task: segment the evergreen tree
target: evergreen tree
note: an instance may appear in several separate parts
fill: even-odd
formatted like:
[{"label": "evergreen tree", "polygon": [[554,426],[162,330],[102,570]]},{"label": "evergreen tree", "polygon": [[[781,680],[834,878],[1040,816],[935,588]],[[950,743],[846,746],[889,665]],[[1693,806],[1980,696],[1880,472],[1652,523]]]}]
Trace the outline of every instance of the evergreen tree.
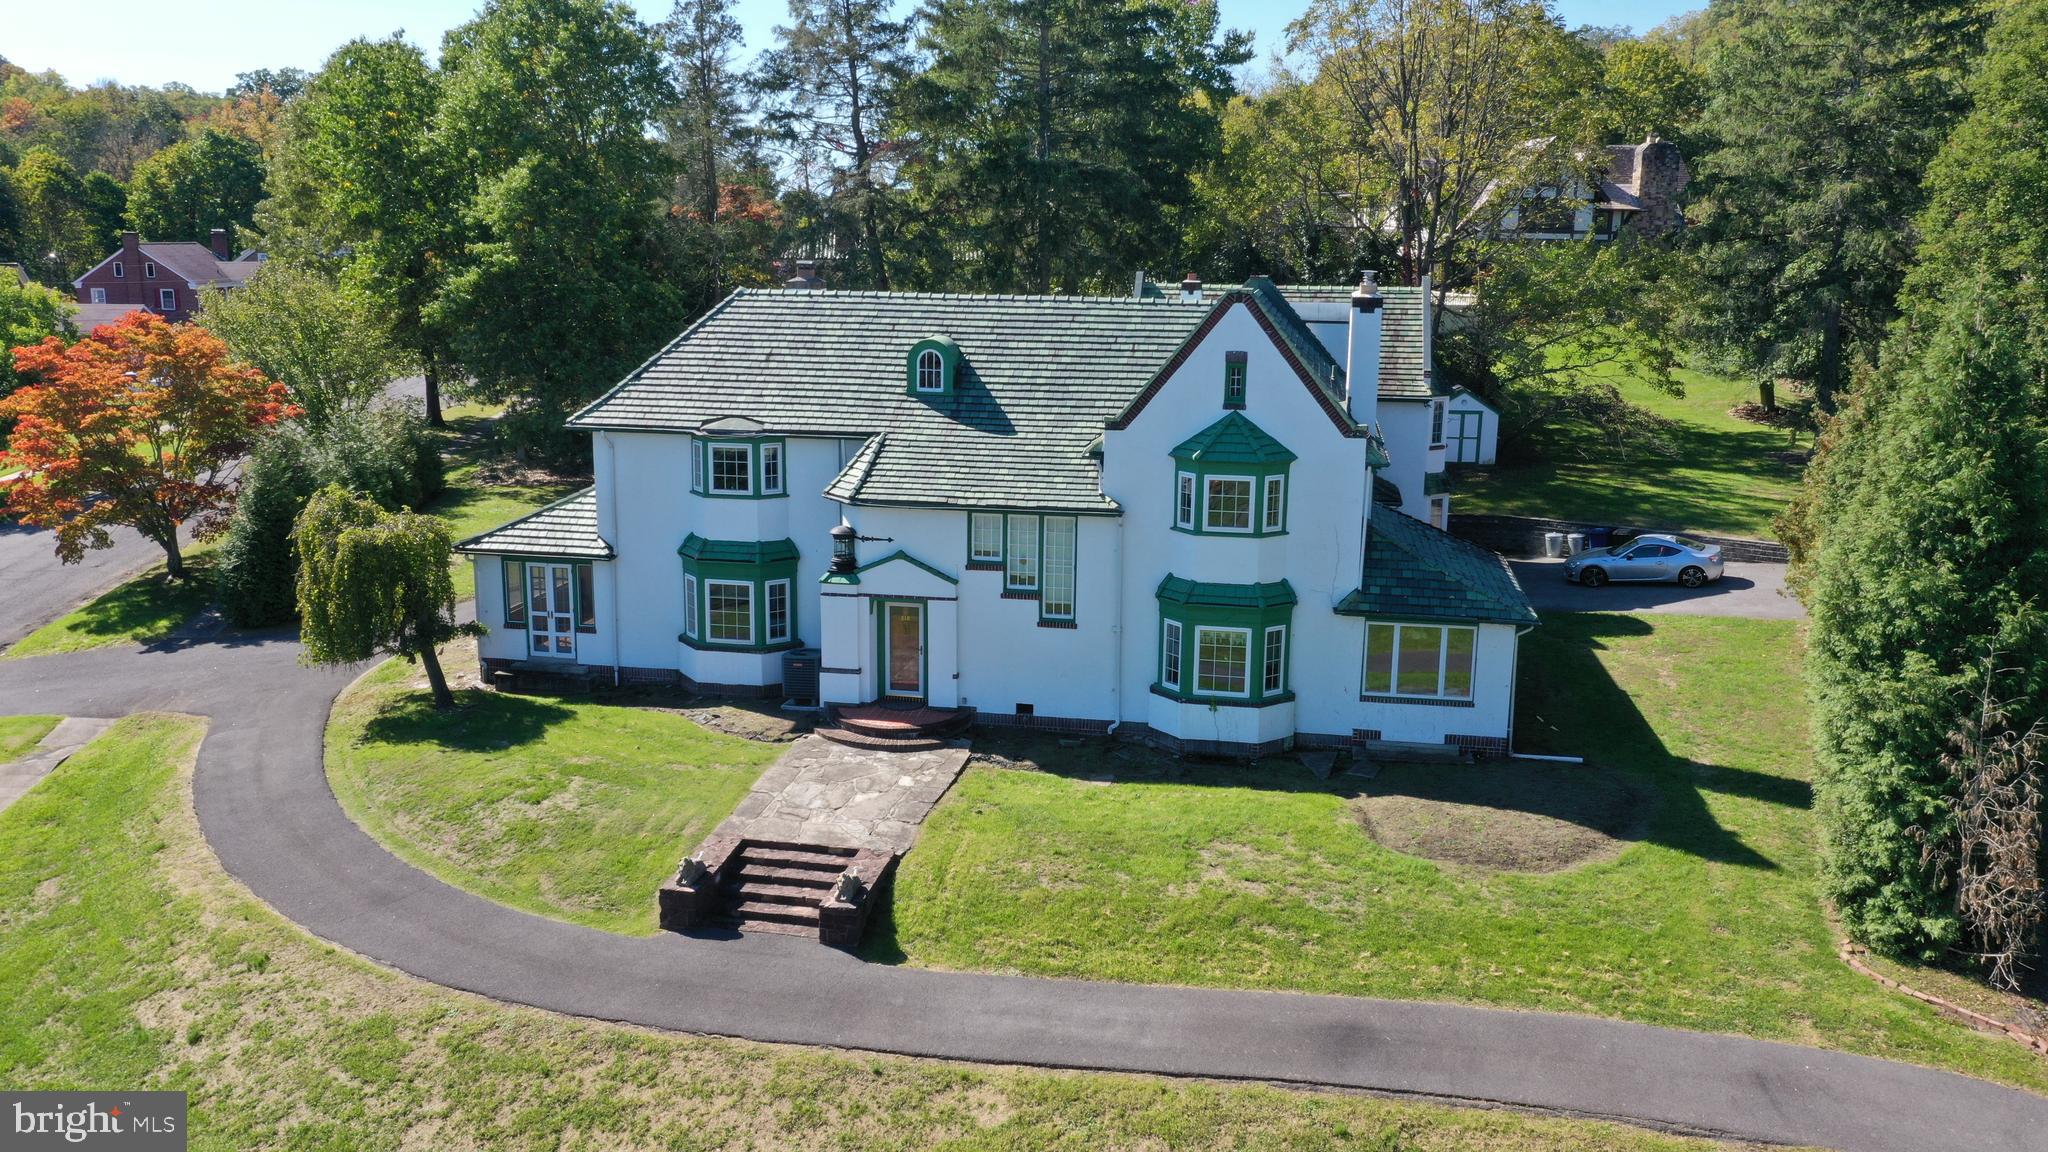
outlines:
[{"label": "evergreen tree", "polygon": [[967,289],[1043,292],[1122,289],[1135,268],[1170,266],[1178,258],[1181,217],[1194,198],[1193,174],[1217,152],[1222,110],[1235,88],[1228,69],[1250,57],[1247,37],[1240,33],[1219,34],[1214,3],[1177,4],[1158,0],[931,0],[922,14],[921,44],[929,65],[905,88],[900,108],[904,128],[917,144],[908,170],[917,207],[932,234],[922,278]]},{"label": "evergreen tree", "polygon": [[804,170],[822,170],[830,186],[827,211],[858,222],[852,250],[841,253],[840,270],[864,284],[886,290],[890,285],[889,263],[883,236],[896,188],[896,165],[889,135],[892,101],[912,70],[908,21],[889,20],[889,0],[790,0],[790,24],[776,27],[777,47],[764,55],[753,83],[771,100],[766,122],[790,146]]},{"label": "evergreen tree", "polygon": [[127,224],[127,188],[120,182],[101,170],[86,173],[81,182],[81,204],[91,239],[91,251],[110,252],[120,244],[120,234]]},{"label": "evergreen tree", "polygon": [[742,25],[731,14],[732,0],[677,0],[669,18],[658,28],[675,97],[658,119],[673,169],[673,204],[669,239],[677,248],[674,262],[684,275],[688,311],[698,312],[720,300],[736,285],[765,283],[779,229],[779,213],[774,202],[772,175],[758,154],[756,133],[749,122],[750,105],[747,79],[734,63],[744,41]]},{"label": "evergreen tree", "polygon": [[435,123],[435,147],[462,182],[466,250],[429,313],[445,329],[481,396],[517,402],[509,430],[517,441],[554,459],[572,459],[586,449],[559,427],[575,408],[595,397],[679,327],[684,313],[663,257],[659,206],[667,193],[671,166],[649,127],[674,100],[654,39],[624,4],[602,0],[494,0],[474,22],[450,32],[441,65],[445,91]]},{"label": "evergreen tree", "polygon": [[1970,0],[1752,0],[1736,7],[1732,37],[1708,53],[1709,102],[1700,127],[1714,147],[1696,162],[1693,200],[1710,281],[1717,285],[1703,330],[1726,353],[1758,375],[1808,381],[1822,410],[1831,411],[1855,364],[1874,361],[1914,247],[1913,219],[1925,203],[1922,174],[1967,104],[1964,75],[1981,35],[1981,4]]}]

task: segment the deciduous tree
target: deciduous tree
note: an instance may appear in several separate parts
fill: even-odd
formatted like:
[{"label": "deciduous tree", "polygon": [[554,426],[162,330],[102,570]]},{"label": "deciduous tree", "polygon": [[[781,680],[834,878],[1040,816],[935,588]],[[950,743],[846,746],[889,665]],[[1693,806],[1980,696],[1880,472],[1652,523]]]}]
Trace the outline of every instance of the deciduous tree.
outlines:
[{"label": "deciduous tree", "polygon": [[195,138],[164,149],[139,164],[127,187],[127,212],[131,226],[148,239],[207,242],[211,229],[226,229],[232,238],[251,223],[257,203],[262,199],[264,175],[260,150],[247,139],[208,129]]},{"label": "deciduous tree", "polygon": [[399,360],[384,331],[360,301],[345,294],[319,272],[268,263],[241,287],[230,291],[211,289],[204,294],[202,308],[206,327],[223,340],[235,357],[285,386],[307,423],[318,426],[359,416],[381,393]]},{"label": "deciduous tree", "polygon": [[84,187],[73,167],[52,149],[38,147],[27,150],[13,170],[13,184],[21,206],[20,247],[21,261],[34,277],[45,284],[64,284],[81,274],[103,254],[96,249],[92,224],[84,209]]},{"label": "deciduous tree", "polygon": [[452,541],[446,526],[436,518],[413,513],[391,513],[335,484],[317,492],[298,518],[294,536],[299,559],[298,598],[306,660],[320,664],[359,663],[381,654],[394,654],[423,664],[437,708],[454,706],[435,646],[477,629],[455,624],[455,594],[449,568]]},{"label": "deciduous tree", "polygon": [[8,504],[23,522],[53,531],[59,558],[76,563],[86,551],[111,546],[110,525],[130,525],[163,548],[171,577],[186,575],[177,533],[189,523],[201,537],[219,532],[234,501],[234,468],[258,430],[293,413],[281,386],[230,360],[226,345],[201,328],[136,311],[68,346],[56,337],[14,351],[15,367],[35,381],[0,403],[0,415],[17,419],[0,470],[21,472],[8,486]]}]

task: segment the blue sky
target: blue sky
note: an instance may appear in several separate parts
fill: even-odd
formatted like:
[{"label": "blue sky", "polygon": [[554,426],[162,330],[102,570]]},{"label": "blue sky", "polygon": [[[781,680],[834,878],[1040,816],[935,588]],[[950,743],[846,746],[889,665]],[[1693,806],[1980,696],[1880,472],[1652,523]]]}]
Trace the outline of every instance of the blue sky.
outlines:
[{"label": "blue sky", "polygon": [[[150,86],[178,80],[204,91],[221,91],[237,72],[265,66],[315,68],[331,50],[355,35],[380,36],[402,27],[414,41],[433,48],[447,29],[470,18],[481,0],[185,0],[168,6],[160,0],[91,0],[83,11],[51,0],[6,0],[12,12],[0,26],[0,55],[31,70],[55,69],[76,85],[104,79]],[[1556,0],[1567,24],[1629,25],[1643,31],[1678,13],[1704,6],[1702,0]],[[1261,59],[1284,40],[1284,25],[1306,7],[1306,0],[1220,0],[1226,25],[1253,30]],[[750,51],[763,47],[787,11],[786,0],[738,0],[738,14],[747,28]],[[633,0],[645,19],[664,16],[672,0]],[[899,0],[906,10],[915,0]]]}]

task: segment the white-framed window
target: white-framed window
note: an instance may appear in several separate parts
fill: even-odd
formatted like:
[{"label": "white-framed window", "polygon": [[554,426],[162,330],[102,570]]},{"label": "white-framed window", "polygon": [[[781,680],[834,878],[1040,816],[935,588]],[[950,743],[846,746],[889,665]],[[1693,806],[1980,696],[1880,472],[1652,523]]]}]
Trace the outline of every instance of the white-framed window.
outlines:
[{"label": "white-framed window", "polygon": [[1196,665],[1193,691],[1199,694],[1225,696],[1249,696],[1251,632],[1245,628],[1197,626],[1196,631]]},{"label": "white-framed window", "polygon": [[1440,446],[1444,444],[1445,402],[1440,400],[1431,402],[1431,427],[1430,446]]},{"label": "white-framed window", "polygon": [[699,589],[697,576],[686,574],[684,578],[684,596],[685,602],[684,629],[685,635],[693,639],[698,638],[700,634],[699,617]]},{"label": "white-framed window", "polygon": [[701,439],[691,438],[691,466],[690,489],[695,492],[703,491],[705,480],[705,444]]},{"label": "white-framed window", "polygon": [[704,583],[706,598],[706,639],[713,643],[754,644],[753,597],[754,586],[751,582],[706,579]]},{"label": "white-framed window", "polygon": [[1010,514],[1007,518],[1007,537],[1006,588],[1016,590],[1036,590],[1040,584],[1039,543],[1039,516],[1027,514]]},{"label": "white-framed window", "polygon": [[145,261],[144,267],[144,275],[146,279],[155,279],[157,275],[157,268],[154,262]]},{"label": "white-framed window", "polygon": [[1163,622],[1161,683],[1164,687],[1178,691],[1182,683],[1182,649],[1183,631],[1180,622],[1168,619]]},{"label": "white-framed window", "polygon": [[106,303],[106,290],[102,287],[90,288],[91,303],[98,304],[102,304]]},{"label": "white-framed window", "polygon": [[1180,472],[1177,476],[1175,526],[1185,529],[1193,529],[1195,524],[1196,502],[1196,477],[1190,472]]},{"label": "white-framed window", "polygon": [[783,468],[783,445],[778,444],[761,444],[760,449],[761,488],[762,494],[780,494],[784,491]]},{"label": "white-framed window", "polygon": [[1070,516],[1048,516],[1043,519],[1043,564],[1040,608],[1042,619],[1071,620],[1074,615],[1077,562],[1077,519]]},{"label": "white-framed window", "polygon": [[1285,682],[1286,626],[1271,626],[1265,630],[1264,637],[1262,692],[1269,695],[1283,691]]},{"label": "white-framed window", "polygon": [[708,489],[712,494],[743,495],[752,494],[752,453],[750,445],[712,443],[709,448],[709,478]]},{"label": "white-framed window", "polygon": [[1429,505],[1429,522],[1434,528],[1443,529],[1447,528],[1448,508],[1448,497],[1440,496],[1431,498]]},{"label": "white-framed window", "polygon": [[114,278],[125,278],[125,270],[123,261],[114,261],[112,264],[112,274]]},{"label": "white-framed window", "polygon": [[791,637],[791,618],[790,580],[771,580],[765,584],[766,607],[766,642],[773,643],[788,641]]},{"label": "white-framed window", "polygon": [[1262,530],[1269,532],[1283,531],[1285,520],[1285,489],[1286,479],[1284,475],[1267,476],[1264,482],[1262,521]]},{"label": "white-framed window", "polygon": [[974,512],[970,514],[969,532],[970,563],[989,565],[1001,564],[1004,557],[1003,537],[1004,521],[1002,513]]},{"label": "white-framed window", "polygon": [[918,392],[939,392],[944,390],[944,366],[942,354],[934,349],[926,349],[918,355],[915,386]]},{"label": "white-framed window", "polygon": [[160,310],[166,312],[177,310],[176,289],[160,289],[159,296]]},{"label": "white-framed window", "polygon": [[1214,476],[1205,478],[1204,524],[1205,530],[1227,532],[1249,532],[1253,530],[1253,512],[1254,490],[1252,478],[1240,476]]},{"label": "white-framed window", "polygon": [[1472,698],[1476,655],[1476,628],[1468,626],[1374,622],[1368,624],[1363,682],[1364,694],[1425,698],[1467,700]]}]

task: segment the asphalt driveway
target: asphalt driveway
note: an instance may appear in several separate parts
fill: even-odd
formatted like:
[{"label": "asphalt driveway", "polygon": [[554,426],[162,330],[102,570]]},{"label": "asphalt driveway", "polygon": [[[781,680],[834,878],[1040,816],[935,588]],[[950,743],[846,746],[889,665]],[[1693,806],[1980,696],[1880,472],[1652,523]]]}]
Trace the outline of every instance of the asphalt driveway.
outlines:
[{"label": "asphalt driveway", "polygon": [[0,520],[0,586],[9,590],[0,600],[0,651],[34,630],[164,558],[162,549],[129,528],[112,528],[113,548],[88,552],[78,564],[66,565],[56,559],[52,534]]},{"label": "asphalt driveway", "polygon": [[1806,618],[1804,607],[1786,591],[1786,565],[1727,562],[1723,579],[1693,590],[1674,584],[1611,584],[1592,590],[1566,581],[1561,559],[1510,560],[1514,573],[1539,614],[1590,611],[1696,615],[1760,619],[1797,620]]}]

